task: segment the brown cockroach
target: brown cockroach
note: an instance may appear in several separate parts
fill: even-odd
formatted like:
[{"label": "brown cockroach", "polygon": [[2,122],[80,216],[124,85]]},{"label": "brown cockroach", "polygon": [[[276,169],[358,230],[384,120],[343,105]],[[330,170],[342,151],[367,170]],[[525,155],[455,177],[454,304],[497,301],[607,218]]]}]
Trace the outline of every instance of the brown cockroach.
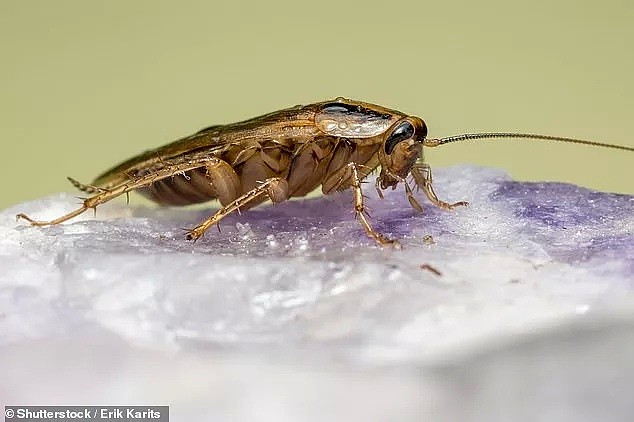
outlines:
[{"label": "brown cockroach", "polygon": [[376,180],[376,190],[382,198],[381,190],[403,183],[409,203],[417,211],[423,210],[406,178],[411,175],[415,186],[423,191],[431,203],[438,207],[449,210],[468,203],[464,201],[449,204],[439,199],[433,189],[431,168],[422,159],[423,147],[433,147],[459,141],[492,138],[521,138],[537,140],[550,140],[634,151],[632,147],[562,137],[523,133],[473,133],[435,139],[427,139],[427,126],[421,118],[376,105],[343,98],[285,109],[238,123],[212,126],[159,148],[147,151],[118,165],[99,176],[89,186],[68,178],[76,188],[91,194],[78,209],[51,221],[36,221],[22,213],[17,216],[36,226],[59,224],[116,197],[136,190],[157,204],[178,206],[200,203],[218,198],[222,207],[209,218],[187,232],[186,239],[197,240],[210,228],[231,212],[250,208],[267,200],[278,203],[292,197],[303,197],[320,186],[323,194],[353,188],[354,209],[367,235],[381,245],[398,245],[397,241],[390,239],[373,229],[365,211],[361,181],[380,165],[381,170]]}]

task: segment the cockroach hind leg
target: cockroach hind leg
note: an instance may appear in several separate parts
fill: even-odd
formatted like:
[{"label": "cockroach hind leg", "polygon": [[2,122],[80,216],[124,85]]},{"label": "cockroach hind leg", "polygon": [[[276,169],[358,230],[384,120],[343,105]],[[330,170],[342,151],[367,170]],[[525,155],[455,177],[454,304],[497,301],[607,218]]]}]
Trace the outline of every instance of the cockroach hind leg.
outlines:
[{"label": "cockroach hind leg", "polygon": [[210,160],[207,158],[200,158],[186,163],[182,163],[174,165],[160,171],[139,177],[133,180],[129,180],[108,189],[97,188],[99,192],[92,196],[84,200],[82,206],[56,219],[48,221],[40,221],[34,220],[22,213],[16,216],[17,219],[23,219],[35,226],[44,226],[60,224],[77,216],[89,209],[95,209],[99,205],[107,202],[121,195],[148,185],[171,176],[176,172],[192,170],[196,168],[202,167]]},{"label": "cockroach hind leg", "polygon": [[18,221],[22,219],[25,220],[33,225],[36,225],[37,222],[29,217],[25,214],[24,213],[20,213],[16,215],[16,221]]},{"label": "cockroach hind leg", "polygon": [[41,227],[43,226],[56,225],[69,220],[81,214],[91,207],[84,205],[82,207],[78,208],[63,216],[53,220],[47,221],[41,221],[35,220],[22,213],[16,215],[16,220],[24,219],[32,225]]},{"label": "cockroach hind leg", "polygon": [[277,178],[271,178],[266,180],[253,189],[247,192],[215,212],[212,216],[204,221],[194,228],[188,231],[186,236],[187,240],[195,240],[199,238],[211,227],[218,224],[223,218],[232,212],[237,211],[241,208],[248,208],[249,203],[258,199],[263,195],[267,195],[273,203],[283,202],[288,196],[288,184],[285,179]]}]

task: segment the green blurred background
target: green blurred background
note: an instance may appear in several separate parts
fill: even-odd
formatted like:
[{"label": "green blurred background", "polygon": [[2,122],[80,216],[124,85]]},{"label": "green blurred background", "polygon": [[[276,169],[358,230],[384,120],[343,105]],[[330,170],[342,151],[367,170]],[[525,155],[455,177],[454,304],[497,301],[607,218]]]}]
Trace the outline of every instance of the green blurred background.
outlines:
[{"label": "green blurred background", "polygon": [[[489,1],[433,2],[276,1],[256,2],[60,1],[2,1],[0,32],[3,47],[0,71],[0,136],[3,158],[1,207],[71,188],[65,175],[87,182],[103,170],[147,148],[158,146],[214,123],[233,122],[292,105],[345,96],[385,105],[424,118],[434,138],[468,131],[513,130],[571,136],[632,145],[631,120],[634,107],[634,7],[630,1]],[[567,181],[603,190],[634,193],[634,154],[572,145],[500,141],[475,144],[459,144],[428,151],[427,159],[434,168],[465,162],[503,168],[519,179]]]}]

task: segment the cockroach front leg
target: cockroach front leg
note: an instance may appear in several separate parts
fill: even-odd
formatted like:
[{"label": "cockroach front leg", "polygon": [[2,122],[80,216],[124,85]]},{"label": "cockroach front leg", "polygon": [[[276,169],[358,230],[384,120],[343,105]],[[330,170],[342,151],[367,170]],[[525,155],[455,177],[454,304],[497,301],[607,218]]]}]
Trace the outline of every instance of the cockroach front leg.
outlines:
[{"label": "cockroach front leg", "polygon": [[468,206],[468,201],[460,201],[452,204],[443,201],[438,198],[432,186],[432,174],[430,166],[425,163],[414,165],[411,169],[411,173],[418,188],[422,189],[432,204],[440,208],[451,210],[452,209],[459,206]]},{"label": "cockroach front leg", "polygon": [[41,221],[35,220],[26,215],[21,213],[16,216],[17,219],[23,219],[35,226],[44,226],[60,224],[77,216],[89,209],[95,209],[99,205],[109,201],[121,195],[143,187],[148,186],[157,181],[208,165],[210,162],[217,161],[217,158],[202,157],[181,163],[169,165],[157,171],[125,182],[107,189],[100,189],[98,194],[87,198],[83,202],[82,206],[71,212],[56,219],[48,221]]},{"label": "cockroach front leg", "polygon": [[288,184],[286,180],[282,178],[270,178],[261,183],[260,185],[244,194],[221,208],[212,216],[194,228],[188,231],[186,238],[189,240],[196,240],[202,236],[211,227],[219,222],[224,217],[234,211],[238,211],[241,208],[247,208],[249,203],[261,199],[261,195],[267,195],[270,200],[274,203],[278,203],[287,199],[288,195]]},{"label": "cockroach front leg", "polygon": [[353,162],[348,164],[348,168],[350,169],[352,177],[352,184],[354,199],[354,204],[356,216],[358,217],[367,235],[376,241],[380,246],[392,246],[400,250],[400,244],[397,240],[390,239],[375,230],[371,225],[366,215],[366,213],[363,194],[361,188],[361,181],[358,173],[357,164]]}]

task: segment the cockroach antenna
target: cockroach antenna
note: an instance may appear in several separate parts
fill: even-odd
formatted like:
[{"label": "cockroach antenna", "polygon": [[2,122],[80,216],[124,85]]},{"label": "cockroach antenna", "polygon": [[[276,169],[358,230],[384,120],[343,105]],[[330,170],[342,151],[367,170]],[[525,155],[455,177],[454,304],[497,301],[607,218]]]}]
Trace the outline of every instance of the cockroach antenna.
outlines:
[{"label": "cockroach antenna", "polygon": [[539,140],[553,141],[578,144],[616,149],[634,152],[634,147],[606,143],[572,138],[537,134],[504,132],[486,132],[482,133],[473,133],[463,134],[440,138],[436,138],[424,139],[423,146],[434,147],[456,142],[474,140],[485,139],[514,138],[518,139]]}]

